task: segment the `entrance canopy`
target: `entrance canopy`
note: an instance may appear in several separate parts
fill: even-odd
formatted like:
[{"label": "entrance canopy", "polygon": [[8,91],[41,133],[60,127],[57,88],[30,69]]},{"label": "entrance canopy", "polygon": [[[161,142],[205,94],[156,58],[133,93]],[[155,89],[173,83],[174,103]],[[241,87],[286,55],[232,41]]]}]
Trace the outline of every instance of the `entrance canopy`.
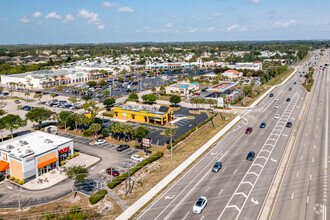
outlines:
[{"label": "entrance canopy", "polygon": [[52,158],[46,161],[39,164],[38,165],[38,169],[39,169],[46,166],[51,164],[59,160],[57,159],[59,158],[53,157],[55,158]]},{"label": "entrance canopy", "polygon": [[9,169],[9,163],[5,161],[1,160],[0,163],[0,172],[5,170]]}]

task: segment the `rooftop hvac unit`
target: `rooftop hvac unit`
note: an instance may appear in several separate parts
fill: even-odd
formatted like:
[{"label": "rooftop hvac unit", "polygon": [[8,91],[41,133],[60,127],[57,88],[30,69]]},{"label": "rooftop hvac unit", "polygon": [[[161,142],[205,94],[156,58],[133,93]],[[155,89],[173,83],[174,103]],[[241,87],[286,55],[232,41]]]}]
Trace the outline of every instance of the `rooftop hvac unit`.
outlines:
[{"label": "rooftop hvac unit", "polygon": [[19,140],[19,142],[23,145],[27,145],[28,144],[27,141],[23,140]]},{"label": "rooftop hvac unit", "polygon": [[33,153],[33,151],[29,149],[28,148],[25,152],[26,154]]},{"label": "rooftop hvac unit", "polygon": [[53,141],[49,139],[45,139],[44,142],[47,143],[53,143]]},{"label": "rooftop hvac unit", "polygon": [[6,148],[9,149],[13,149],[16,148],[12,145],[7,145]]}]

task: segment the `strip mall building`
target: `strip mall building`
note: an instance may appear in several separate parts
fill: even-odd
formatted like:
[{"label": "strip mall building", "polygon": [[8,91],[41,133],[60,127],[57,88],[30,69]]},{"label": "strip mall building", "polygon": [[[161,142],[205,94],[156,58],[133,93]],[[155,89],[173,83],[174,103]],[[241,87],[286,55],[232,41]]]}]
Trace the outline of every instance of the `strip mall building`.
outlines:
[{"label": "strip mall building", "polygon": [[11,176],[21,180],[24,180],[40,176],[41,175],[59,167],[60,162],[66,159],[67,157],[72,155],[74,151],[72,139],[38,131],[31,133],[8,140],[0,144],[0,151],[1,155],[0,159],[0,172],[6,173],[6,176]]}]

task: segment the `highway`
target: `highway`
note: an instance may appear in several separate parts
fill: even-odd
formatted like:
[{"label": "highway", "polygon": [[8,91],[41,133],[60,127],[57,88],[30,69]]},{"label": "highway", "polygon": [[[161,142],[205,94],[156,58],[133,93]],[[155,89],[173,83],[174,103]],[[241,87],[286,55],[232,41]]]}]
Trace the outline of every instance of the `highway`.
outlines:
[{"label": "highway", "polygon": [[[273,205],[271,214],[269,219],[322,219],[326,220],[329,215],[328,190],[328,184],[329,180],[328,175],[329,149],[329,132],[328,128],[329,122],[329,95],[330,91],[329,86],[330,82],[329,69],[319,71],[319,66],[314,74],[315,82],[315,87],[308,105],[304,121],[299,132],[297,140],[294,146],[292,156],[285,174],[283,183],[280,186],[280,190]],[[320,65],[324,67],[324,63],[330,63],[328,50],[321,58]]]},{"label": "highway", "polygon": [[[307,92],[300,84],[300,80],[304,81],[304,77],[300,77],[299,70],[295,75],[285,84],[276,88],[273,92],[275,97],[267,97],[255,108],[246,110],[241,114],[242,120],[229,132],[210,150],[179,178],[173,183],[159,196],[148,206],[144,209],[136,219],[234,219],[257,219],[260,210],[290,136],[293,129],[285,127],[287,122],[291,121],[294,126],[306,96]],[[200,196],[205,196],[208,200],[208,204],[201,214],[194,214],[191,209]],[[222,169],[217,173],[212,173],[211,168],[216,161],[221,161],[223,165]],[[247,161],[245,157],[252,149],[256,154],[254,161]],[[251,134],[245,134],[246,127],[250,127],[254,128]],[[259,128],[261,122],[265,121],[268,125],[264,128]],[[275,114],[281,114],[279,119],[274,118]],[[303,64],[297,68],[303,71]],[[274,108],[275,104],[279,104],[279,109]],[[292,98],[290,102],[285,101],[288,98]],[[280,99],[278,101],[274,100],[276,96]],[[288,91],[291,86],[293,91]],[[313,55],[310,59],[314,59]]]}]

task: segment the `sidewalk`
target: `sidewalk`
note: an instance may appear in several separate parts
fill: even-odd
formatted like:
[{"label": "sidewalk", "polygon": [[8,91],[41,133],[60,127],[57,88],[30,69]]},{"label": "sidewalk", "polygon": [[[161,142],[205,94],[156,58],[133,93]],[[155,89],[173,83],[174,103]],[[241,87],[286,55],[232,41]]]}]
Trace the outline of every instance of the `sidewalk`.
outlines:
[{"label": "sidewalk", "polygon": [[139,210],[144,206],[155,196],[179,175],[199,157],[220,138],[228,131],[238,122],[239,122],[241,118],[242,117],[238,116],[226,126],[217,134],[210,140],[206,143],[199,149],[181,164],[167,176],[156,185],[138,200],[121,214],[121,215],[116,218],[119,220],[126,220],[130,218]]}]

